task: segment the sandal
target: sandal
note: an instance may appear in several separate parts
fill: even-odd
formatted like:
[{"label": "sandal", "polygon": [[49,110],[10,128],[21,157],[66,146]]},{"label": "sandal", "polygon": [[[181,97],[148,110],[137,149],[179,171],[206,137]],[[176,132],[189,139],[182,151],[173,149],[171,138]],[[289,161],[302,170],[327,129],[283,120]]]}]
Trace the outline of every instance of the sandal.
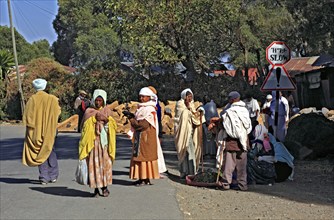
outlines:
[{"label": "sandal", "polygon": [[102,189],[103,197],[108,197],[110,193],[110,191],[106,188],[104,189]]},{"label": "sandal", "polygon": [[144,183],[142,179],[140,179],[138,180],[134,182],[133,181],[133,185],[137,186],[141,186],[145,184]]},{"label": "sandal", "polygon": [[148,179],[144,180],[145,185],[154,185],[149,181],[151,180]]}]

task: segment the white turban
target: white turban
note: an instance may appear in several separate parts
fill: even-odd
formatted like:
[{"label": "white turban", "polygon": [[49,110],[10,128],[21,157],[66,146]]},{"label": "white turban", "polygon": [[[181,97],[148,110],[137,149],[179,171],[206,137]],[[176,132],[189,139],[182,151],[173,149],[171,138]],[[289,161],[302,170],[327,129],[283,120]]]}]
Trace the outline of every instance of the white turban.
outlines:
[{"label": "white turban", "polygon": [[47,82],[46,80],[39,78],[34,80],[33,80],[32,84],[34,88],[38,91],[42,91],[46,88]]},{"label": "white turban", "polygon": [[[186,98],[186,93],[189,92],[193,95],[193,93],[190,88],[186,88],[188,89],[184,89],[181,93],[181,98],[184,99]],[[193,98],[194,100],[194,97]]]},{"label": "white turban", "polygon": [[272,95],[268,94],[266,97],[266,99],[272,99]]},{"label": "white turban", "polygon": [[140,90],[139,95],[146,96],[148,96],[152,98],[152,97],[156,95],[154,93],[150,88],[146,87],[144,87]]},{"label": "white turban", "polygon": [[95,99],[100,96],[103,98],[104,102],[104,106],[106,105],[107,95],[106,91],[105,91],[101,89],[98,89],[94,90],[92,102],[92,104],[93,102],[95,106]]}]

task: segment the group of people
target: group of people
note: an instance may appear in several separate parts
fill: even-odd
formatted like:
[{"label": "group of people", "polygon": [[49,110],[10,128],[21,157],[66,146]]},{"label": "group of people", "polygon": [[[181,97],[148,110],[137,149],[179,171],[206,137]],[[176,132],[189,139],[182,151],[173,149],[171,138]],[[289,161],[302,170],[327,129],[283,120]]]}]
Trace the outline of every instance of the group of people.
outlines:
[{"label": "group of people", "polygon": [[[190,89],[184,89],[181,94],[181,98],[176,105],[174,126],[175,140],[175,144],[178,155],[180,177],[184,178],[188,175],[194,175],[198,172],[200,161],[203,161],[203,155],[211,155],[216,154],[217,168],[221,168],[222,172],[221,185],[226,190],[232,188],[240,190],[248,190],[248,183],[267,184],[271,184],[285,180],[293,175],[293,157],[288,151],[283,144],[286,130],[285,124],[287,120],[288,111],[285,107],[285,103],[280,95],[279,101],[278,122],[276,126],[276,137],[273,136],[273,130],[275,114],[275,98],[269,104],[265,103],[264,107],[270,109],[267,113],[269,120],[269,130],[262,124],[258,123],[261,111],[258,101],[251,96],[246,96],[243,101],[239,92],[235,91],[230,92],[228,96],[228,104],[224,107],[219,116],[215,103],[208,96],[204,97],[204,106],[195,108],[193,99],[194,95]],[[267,95],[268,100],[272,95]]]},{"label": "group of people", "polygon": [[[208,134],[214,135],[218,141],[212,147],[212,151],[216,150],[222,167],[222,185],[225,190],[231,188],[232,181],[236,181],[238,190],[247,190],[247,155],[254,147],[249,139],[249,135],[253,129],[256,139],[262,139],[263,150],[269,148],[264,142],[265,137],[274,138],[264,131],[259,132],[258,125],[254,124],[244,102],[240,100],[240,95],[236,90],[228,94],[228,104],[219,116],[215,105],[212,100],[207,99],[207,103],[203,106],[196,107],[194,103],[194,95],[190,88],[182,90],[180,100],[176,102],[174,123],[175,143],[179,164],[180,178],[184,178],[188,175],[193,175],[198,172],[200,163],[203,159],[202,145],[204,140],[208,140]],[[116,153],[116,123],[112,116],[111,111],[106,105],[107,93],[101,89],[96,89],[89,104],[84,103],[87,92],[80,91],[80,96],[76,101],[76,108],[81,110],[84,114],[80,118],[79,127],[81,134],[79,145],[79,161],[84,161],[87,165],[88,186],[94,190],[93,197],[105,196],[109,196],[108,185],[112,185],[112,167]],[[129,177],[136,186],[152,185],[151,179],[163,178],[164,174],[168,173],[165,163],[160,141],[161,127],[161,107],[159,112],[159,103],[156,89],[151,86],[142,88],[139,92],[139,102],[135,114],[125,109],[123,113],[131,124],[131,131],[128,133],[132,141],[132,150],[130,162]],[[23,164],[30,166],[39,166],[39,179],[42,184],[52,183],[56,182],[59,174],[57,158],[54,149],[54,144],[60,108],[57,98],[45,92],[47,81],[43,79],[37,79],[32,82],[33,86],[37,91],[28,101],[23,119],[26,126],[26,135],[23,153]],[[277,152],[279,152],[274,145],[275,157],[272,161],[277,161]],[[219,145],[219,150],[213,148]],[[294,159],[290,157],[289,163]],[[282,154],[282,159],[286,156]]]},{"label": "group of people", "polygon": [[[75,108],[83,113],[80,117],[79,127],[81,134],[81,138],[79,144],[79,161],[84,161],[87,165],[87,177],[89,187],[94,189],[93,197],[97,197],[101,196],[105,197],[109,196],[108,185],[112,185],[112,166],[115,159],[116,151],[116,123],[112,116],[111,111],[106,105],[107,97],[107,93],[101,89],[96,89],[93,93],[92,99],[88,104],[84,103],[87,93],[80,90],[80,94],[75,103]],[[24,144],[23,156],[22,160],[24,165],[31,166],[38,166],[39,170],[39,179],[41,184],[56,183],[59,174],[57,158],[54,149],[54,144],[60,108],[58,98],[45,92],[47,81],[43,79],[36,79],[32,83],[37,92],[28,100],[23,119],[23,121],[26,126],[26,136]],[[133,144],[130,165],[129,178],[135,180],[134,185],[139,186],[148,185],[152,185],[150,180],[162,178],[164,174],[168,173],[165,163],[159,137],[159,124],[162,125],[158,118],[159,110],[158,99],[155,88],[150,86],[142,88],[139,93],[140,102],[137,110],[134,114],[126,110],[123,113],[131,123],[132,133],[131,139]]]}]

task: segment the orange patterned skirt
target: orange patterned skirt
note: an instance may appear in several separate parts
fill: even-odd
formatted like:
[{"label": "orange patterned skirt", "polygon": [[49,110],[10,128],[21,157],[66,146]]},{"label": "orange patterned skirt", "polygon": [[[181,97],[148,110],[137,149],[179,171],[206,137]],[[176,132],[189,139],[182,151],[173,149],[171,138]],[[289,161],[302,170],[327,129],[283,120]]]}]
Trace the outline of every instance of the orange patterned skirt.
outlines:
[{"label": "orange patterned skirt", "polygon": [[92,188],[100,188],[105,187],[112,184],[112,162],[111,158],[108,153],[108,149],[106,148],[102,148],[101,143],[100,145],[99,140],[97,137],[98,140],[95,140],[95,146],[91,151],[89,154],[88,161],[89,182],[89,186]]},{"label": "orange patterned skirt", "polygon": [[160,177],[157,160],[151,161],[142,162],[140,161],[133,161],[131,158],[130,167],[130,171],[129,175],[130,179],[159,179]]}]

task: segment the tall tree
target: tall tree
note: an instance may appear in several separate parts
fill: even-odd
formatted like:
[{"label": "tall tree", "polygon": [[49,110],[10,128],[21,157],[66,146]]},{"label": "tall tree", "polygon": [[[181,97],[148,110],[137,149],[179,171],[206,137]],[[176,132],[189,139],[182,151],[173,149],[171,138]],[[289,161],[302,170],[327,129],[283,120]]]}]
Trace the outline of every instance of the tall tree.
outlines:
[{"label": "tall tree", "polygon": [[[53,58],[50,50],[50,46],[47,40],[46,39],[34,42],[31,44],[27,42],[21,34],[19,34],[15,29],[15,37],[17,53],[18,60],[19,64],[26,64],[33,59],[43,57]],[[9,27],[4,26],[0,26],[0,36],[1,34],[0,43],[0,48],[4,50],[6,50],[13,54],[13,48],[11,32]]]},{"label": "tall tree", "polygon": [[123,0],[117,1],[109,0],[109,9],[112,9],[117,18],[122,17],[121,22],[114,22],[113,25],[120,25],[125,40],[131,45],[138,62],[148,65],[161,62],[180,62],[192,73],[209,70],[210,63],[214,63],[222,52],[227,51],[233,54],[234,62],[240,67],[260,63],[259,54],[261,54],[263,62],[265,48],[271,41],[287,39],[291,31],[292,17],[286,9],[273,1],[255,0],[230,0],[226,1],[198,0],[188,1],[184,0],[160,1],[151,0],[147,1],[129,0]]},{"label": "tall tree", "polygon": [[295,20],[295,26],[296,26],[294,35],[291,36],[294,43],[294,49],[302,56],[307,56],[318,55],[322,53],[329,53],[334,55],[334,15],[333,10],[334,6],[334,2],[329,0],[309,0],[305,1],[293,0],[282,0],[281,3],[285,5],[292,15]]},{"label": "tall tree", "polygon": [[113,55],[110,53],[117,51],[118,40],[116,39],[115,34],[110,27],[109,19],[104,12],[104,5],[102,0],[93,1],[89,0],[59,0],[59,9],[58,14],[53,23],[55,29],[58,35],[57,41],[53,44],[52,48],[57,61],[64,65],[68,65],[87,68],[100,67],[107,61],[108,57],[112,59]]},{"label": "tall tree", "polygon": [[261,72],[263,68],[263,64],[266,63],[265,58],[265,49],[271,42],[277,40],[288,41],[294,29],[293,20],[291,15],[284,6],[277,4],[277,0],[243,0],[238,9],[237,18],[231,26],[234,37],[236,43],[232,45],[231,52],[234,58],[234,63],[240,67],[244,67],[246,71],[245,77],[248,81],[248,67],[252,66],[253,67],[257,66]]}]

